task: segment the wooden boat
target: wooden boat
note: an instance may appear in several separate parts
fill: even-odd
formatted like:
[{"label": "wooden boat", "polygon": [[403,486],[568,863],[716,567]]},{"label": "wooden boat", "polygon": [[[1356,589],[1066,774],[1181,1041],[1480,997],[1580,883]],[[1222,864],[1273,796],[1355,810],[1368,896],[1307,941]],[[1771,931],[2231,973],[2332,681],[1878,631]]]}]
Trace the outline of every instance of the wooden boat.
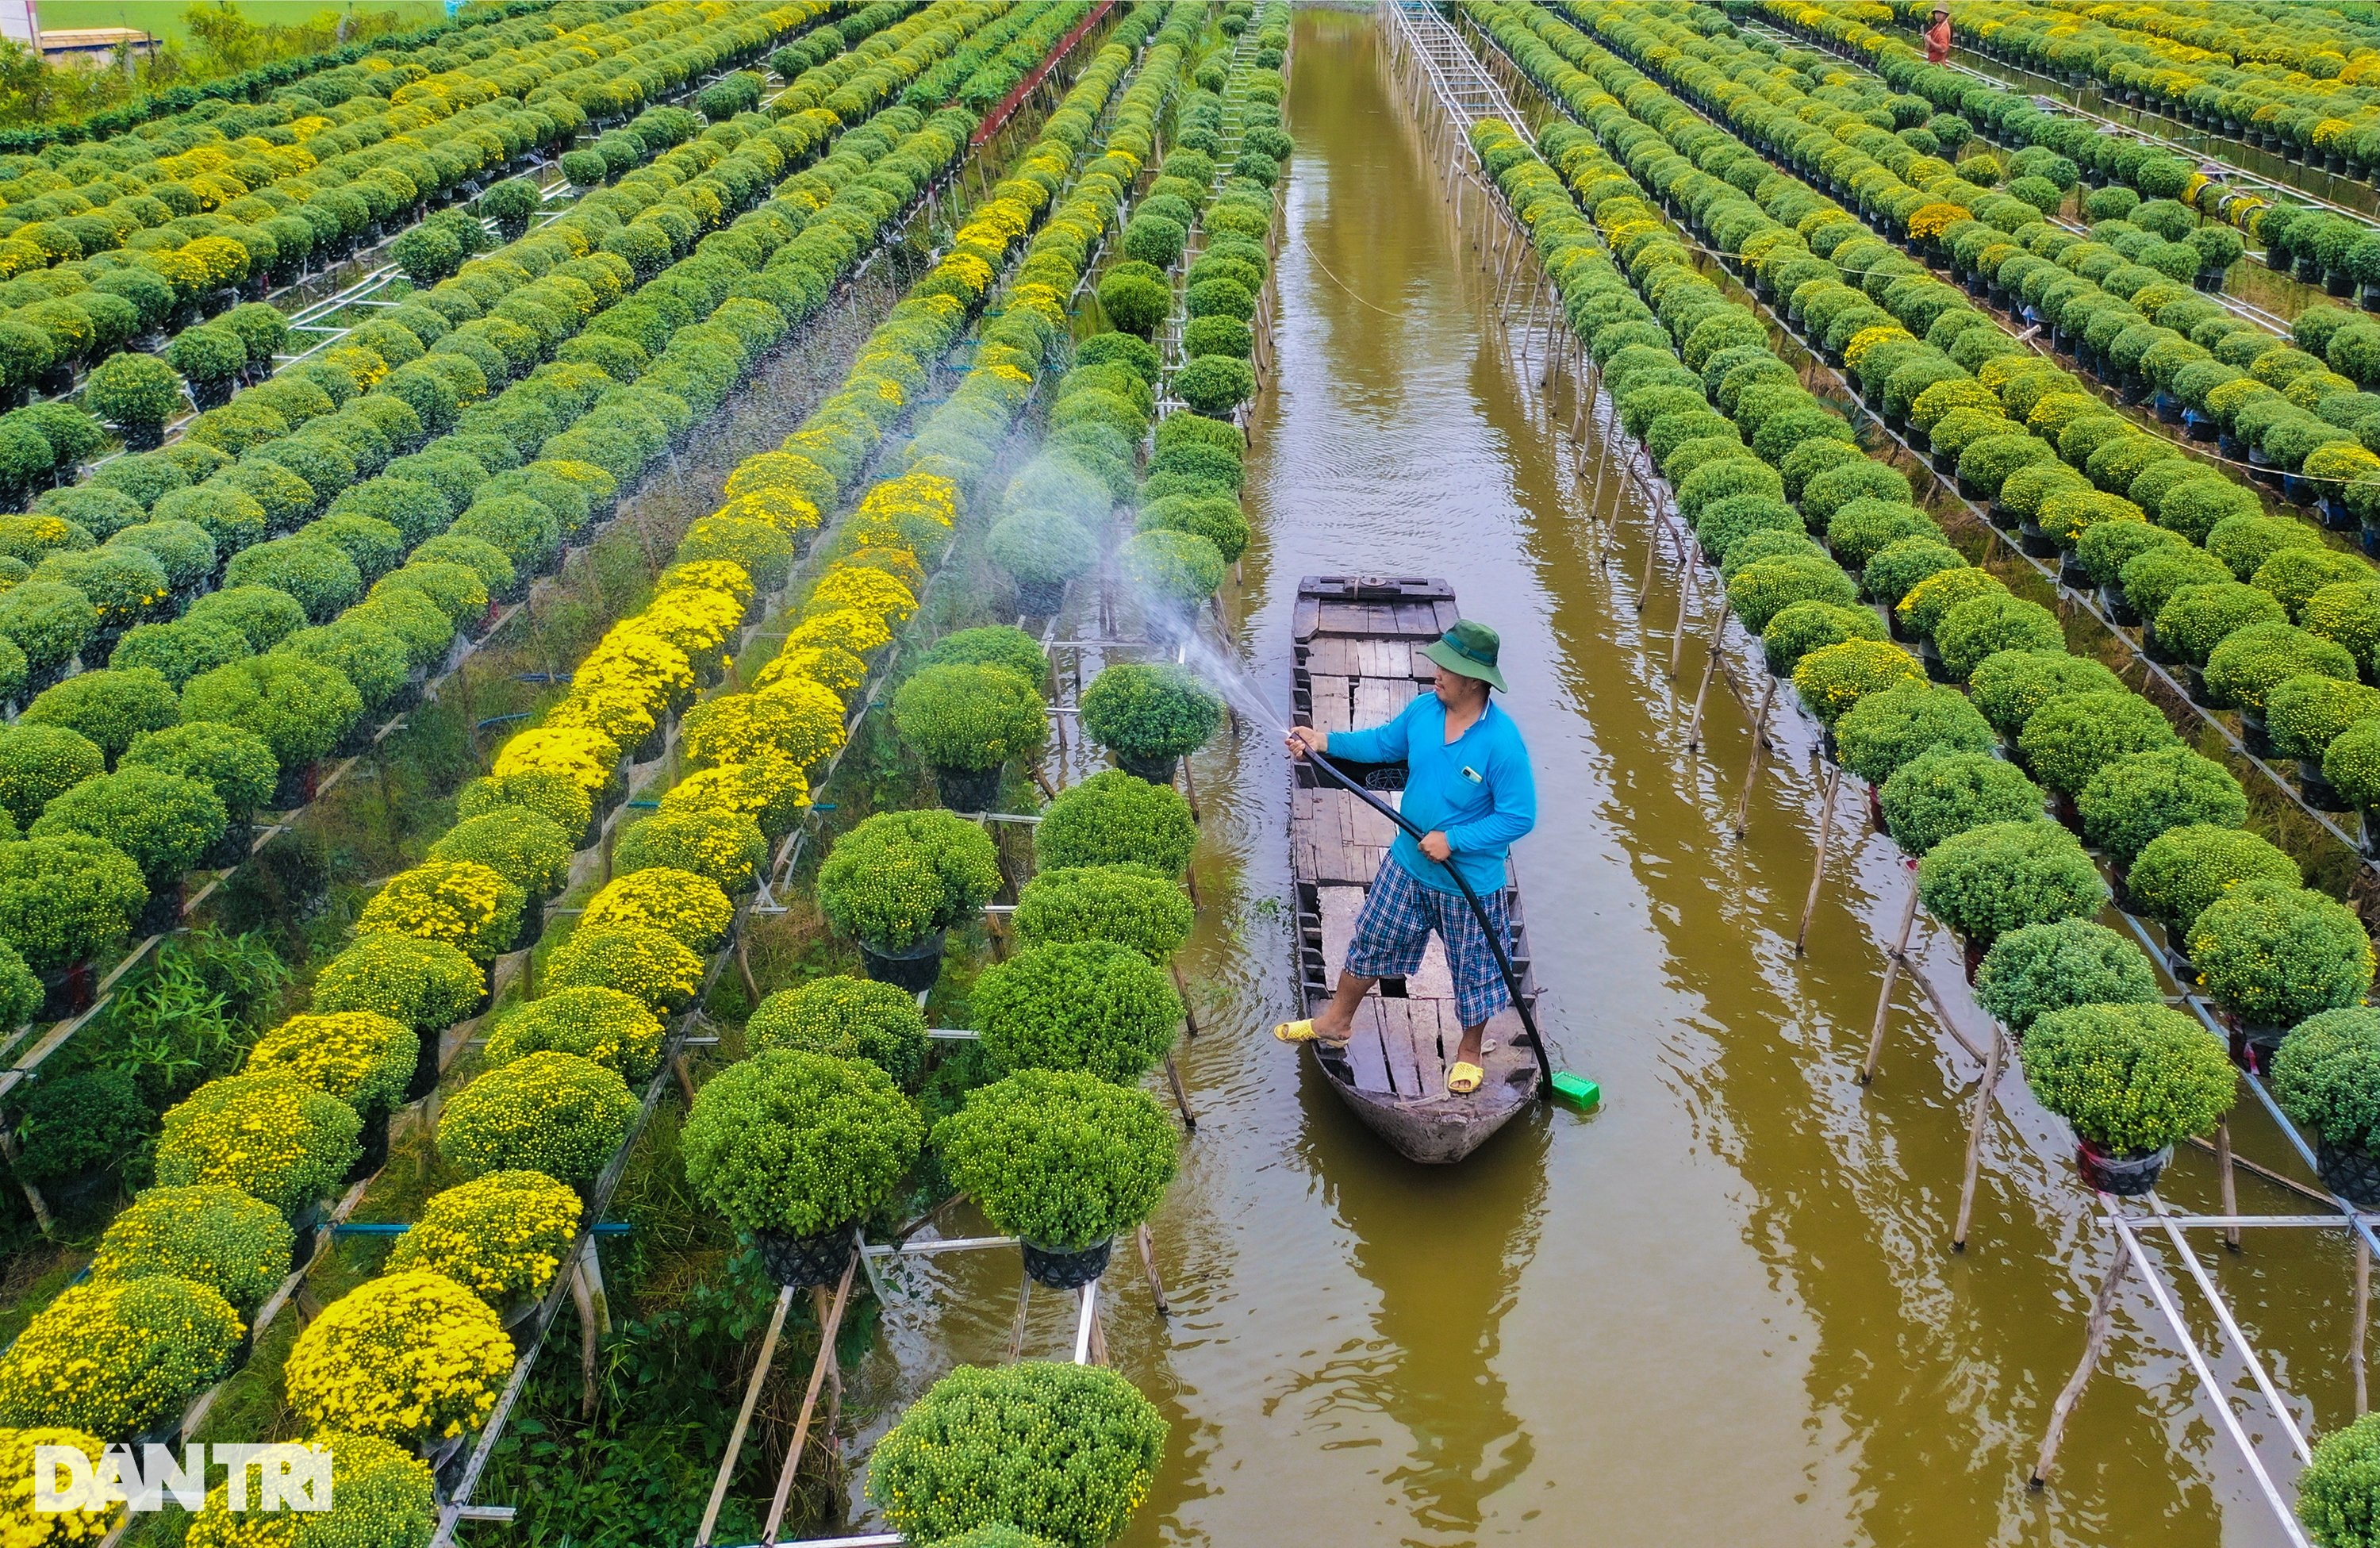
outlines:
[{"label": "wooden boat", "polygon": [[[1385,980],[1358,1012],[1354,1035],[1343,1050],[1318,1042],[1308,1044],[1330,1084],[1365,1123],[1414,1162],[1443,1164],[1463,1160],[1533,1101],[1540,1073],[1518,1015],[1508,1006],[1488,1022],[1484,1079],[1476,1092],[1460,1096],[1446,1090],[1445,1070],[1463,1036],[1442,944],[1433,935],[1420,970],[1404,981]],[[1416,654],[1458,617],[1452,588],[1440,579],[1313,575],[1300,580],[1293,618],[1295,721],[1326,732],[1366,727],[1389,721],[1427,684],[1434,669]],[[1298,972],[1308,1015],[1330,999],[1366,894],[1396,833],[1388,820],[1300,762],[1294,764],[1290,835],[1298,929]],[[1533,1010],[1536,994],[1517,887],[1509,868],[1512,961]],[[1404,765],[1346,765],[1394,806],[1403,785]]]}]

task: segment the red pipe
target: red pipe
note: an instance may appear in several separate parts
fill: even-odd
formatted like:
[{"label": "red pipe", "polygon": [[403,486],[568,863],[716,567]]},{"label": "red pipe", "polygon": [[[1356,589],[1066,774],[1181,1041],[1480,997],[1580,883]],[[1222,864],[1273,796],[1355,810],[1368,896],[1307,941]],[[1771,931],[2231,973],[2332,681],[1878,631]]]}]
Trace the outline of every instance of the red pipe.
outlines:
[{"label": "red pipe", "polygon": [[1023,102],[1113,8],[1118,0],[1100,0],[1088,16],[1059,42],[1040,64],[1022,79],[985,119],[969,140],[970,149],[978,147],[999,131]]}]

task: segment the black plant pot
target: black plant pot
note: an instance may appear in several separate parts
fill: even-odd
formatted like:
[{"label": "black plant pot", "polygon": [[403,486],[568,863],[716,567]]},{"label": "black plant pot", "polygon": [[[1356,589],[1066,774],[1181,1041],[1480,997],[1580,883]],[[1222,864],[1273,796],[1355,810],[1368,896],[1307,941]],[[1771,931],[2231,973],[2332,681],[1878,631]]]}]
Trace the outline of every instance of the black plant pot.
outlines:
[{"label": "black plant pot", "polygon": [[667,738],[665,726],[658,724],[636,746],[630,755],[632,764],[649,764],[660,759],[665,751]]},{"label": "black plant pot", "polygon": [[2277,1026],[2234,1023],[2228,1038],[2229,1053],[2234,1063],[2252,1073],[2262,1074],[2268,1071],[2289,1029]]},{"label": "black plant pot", "polygon": [[2337,1145],[2318,1137],[2316,1146],[2317,1167],[2323,1180],[2331,1191],[2362,1210],[2380,1207],[2380,1156],[2362,1146]]},{"label": "black plant pot", "polygon": [[404,1099],[407,1103],[417,1102],[429,1095],[437,1087],[441,1072],[441,1033],[433,1031],[420,1034],[415,1068],[405,1090]]},{"label": "black plant pot", "polygon": [[510,949],[516,952],[531,948],[540,941],[547,925],[546,912],[547,897],[532,894],[525,902],[520,923]]},{"label": "black plant pot", "polygon": [[911,946],[896,948],[860,944],[863,969],[868,979],[891,984],[915,993],[929,991],[939,978],[945,946],[945,933],[938,930]]},{"label": "black plant pot", "polygon": [[2267,725],[2261,712],[2244,709],[2241,713],[2241,739],[2248,752],[2257,758],[2269,758],[2275,753]]},{"label": "black plant pot", "polygon": [[2343,812],[2353,809],[2324,773],[2318,761],[2300,760],[2297,766],[2300,793],[2307,805],[2317,811],[2331,812]]},{"label": "black plant pot", "polygon": [[122,428],[127,451],[135,453],[154,450],[162,445],[164,427],[163,421],[127,422]]},{"label": "black plant pot", "polygon": [[1179,760],[1178,756],[1171,755],[1160,757],[1129,757],[1121,753],[1113,753],[1114,761],[1122,770],[1149,783],[1159,785],[1172,785]]},{"label": "black plant pot", "polygon": [[2114,1157],[2099,1152],[2086,1140],[2077,1144],[2076,1162],[2085,1183],[2097,1190],[2119,1197],[2137,1197],[2151,1193],[2172,1153],[2170,1146],[2143,1155]]},{"label": "black plant pot", "polygon": [[183,898],[179,881],[162,884],[152,883],[152,891],[136,921],[135,933],[143,937],[169,933],[180,924],[183,911]]},{"label": "black plant pot", "polygon": [[43,1019],[57,1020],[79,1015],[93,1004],[96,975],[90,963],[78,963],[63,969],[42,971],[38,976],[43,987],[44,996],[40,1014]]},{"label": "black plant pot", "polygon": [[1113,1244],[1111,1239],[1083,1249],[1070,1250],[1040,1247],[1029,1242],[1021,1243],[1025,1270],[1034,1282],[1053,1289],[1075,1290],[1099,1279],[1110,1262]]},{"label": "black plant pot", "polygon": [[1054,615],[1062,603],[1066,584],[1063,580],[1030,579],[1020,578],[1016,582],[1017,607],[1020,614],[1029,616],[1046,617]]},{"label": "black plant pot", "polygon": [[2019,546],[2026,555],[2036,558],[2046,558],[2055,555],[2058,551],[2055,539],[2040,527],[2035,518],[2026,518],[2019,530]]},{"label": "black plant pot", "polygon": [[346,1176],[345,1184],[351,1185],[372,1176],[387,1164],[390,1146],[390,1113],[384,1108],[378,1108],[365,1115],[359,1138],[361,1147],[358,1159]]},{"label": "black plant pot", "polygon": [[2209,691],[2201,667],[2186,663],[2177,664],[2175,675],[2180,679],[2186,694],[2193,704],[2203,708],[2216,708]]},{"label": "black plant pot", "polygon": [[2099,588],[2102,604],[2114,623],[2122,628],[2140,628],[2143,620],[2137,610],[2131,605],[2121,583]]},{"label": "black plant pot", "polygon": [[969,770],[933,766],[931,771],[940,798],[944,806],[954,811],[967,813],[990,812],[997,810],[1002,780],[1002,765],[995,765],[988,769]]},{"label": "black plant pot", "polygon": [[782,1287],[807,1288],[837,1284],[856,1249],[852,1231],[845,1228],[807,1237],[774,1231],[755,1231],[754,1240],[767,1272]]},{"label": "black plant pot", "polygon": [[2361,528],[2361,518],[2349,508],[2343,497],[2336,494],[2325,494],[2321,498],[2318,508],[2321,523],[2325,529],[2336,531],[2355,531]]},{"label": "black plant pot", "polygon": [[277,779],[273,798],[274,810],[284,811],[292,811],[306,805],[314,798],[317,784],[317,765],[310,763],[282,769]]}]

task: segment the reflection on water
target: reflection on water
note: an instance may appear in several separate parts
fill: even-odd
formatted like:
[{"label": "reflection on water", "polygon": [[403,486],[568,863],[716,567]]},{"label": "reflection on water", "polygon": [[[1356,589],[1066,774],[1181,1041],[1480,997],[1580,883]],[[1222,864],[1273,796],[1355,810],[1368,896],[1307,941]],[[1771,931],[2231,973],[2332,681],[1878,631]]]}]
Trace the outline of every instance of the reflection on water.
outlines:
[{"label": "reflection on water", "polygon": [[[1284,770],[1269,730],[1202,754],[1201,932],[1184,957],[1204,1034],[1183,1054],[1201,1124],[1157,1233],[1175,1319],[1157,1324],[1141,1285],[1111,1279],[1115,1360],[1167,1408],[1175,1440],[1132,1544],[1638,1543],[2260,1544],[2279,1540],[2138,1303],[2126,1302],[2117,1355],[2077,1414],[2056,1490],[2029,1497],[2021,1485],[2045,1412],[2080,1347],[2082,1314],[2105,1254],[2047,1121],[2012,1077],[1988,1140],[1974,1249],[1946,1252],[1974,1061],[1904,1011],[1873,1091],[1852,1079],[1874,1005],[1877,927],[1897,914],[1906,880],[1879,837],[1840,864],[1804,960],[1791,955],[1817,804],[1807,731],[1792,730],[1741,844],[1725,832],[1748,750],[1743,713],[1715,689],[1706,754],[1684,751],[1684,693],[1665,680],[1675,584],[1635,611],[1645,519],[1632,508],[1599,540],[1532,378],[1509,354],[1467,239],[1457,236],[1386,85],[1369,18],[1300,12],[1289,125],[1298,140],[1285,217],[1278,382],[1262,405],[1250,473],[1254,545],[1232,603],[1258,690],[1287,705],[1289,607],[1300,574],[1348,569],[1440,575],[1502,636],[1512,706],[1530,738],[1545,811],[1519,854],[1548,1025],[1568,1066],[1604,1082],[1604,1113],[1534,1115],[1453,1171],[1418,1170],[1380,1146],[1267,1030],[1292,1004]],[[2344,1250],[2275,1235],[2217,1266],[2288,1385],[2343,1422]],[[1005,1333],[996,1274],[973,1290],[987,1343]],[[2211,1204],[2208,1166],[2185,1155],[2171,1196]],[[2243,1208],[2293,1208],[2249,1183]],[[1937,946],[1936,981],[1964,994]]]}]

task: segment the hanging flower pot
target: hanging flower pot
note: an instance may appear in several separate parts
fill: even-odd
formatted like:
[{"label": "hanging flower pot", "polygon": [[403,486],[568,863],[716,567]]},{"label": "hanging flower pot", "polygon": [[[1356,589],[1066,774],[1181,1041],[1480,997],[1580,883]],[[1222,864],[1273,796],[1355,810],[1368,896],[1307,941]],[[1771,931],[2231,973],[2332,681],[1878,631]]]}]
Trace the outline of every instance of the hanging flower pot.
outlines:
[{"label": "hanging flower pot", "polygon": [[2088,1139],[2078,1141],[2076,1155],[2077,1166],[2085,1183],[2095,1190],[2119,1197],[2139,1197],[2151,1193],[2173,1152],[2170,1146],[2139,1155],[2113,1156],[2097,1150]]},{"label": "hanging flower pot", "polygon": [[986,769],[967,769],[936,766],[931,769],[939,798],[943,806],[954,811],[965,813],[990,812],[998,809],[1003,769],[1001,764]]},{"label": "hanging flower pot", "polygon": [[2333,1192],[2361,1209],[2380,1208],[2380,1157],[2364,1145],[2335,1145],[2325,1139],[2316,1139],[2316,1167],[2325,1186]]},{"label": "hanging flower pot", "polygon": [[1099,1279],[1110,1263],[1113,1242],[1111,1237],[1086,1249],[1071,1249],[1043,1247],[1028,1242],[1021,1243],[1025,1272],[1038,1284],[1058,1290],[1075,1290]]},{"label": "hanging flower pot", "polygon": [[864,972],[869,979],[917,993],[930,990],[939,978],[945,947],[945,932],[937,931],[905,947],[861,942],[859,946]]},{"label": "hanging flower pot", "polygon": [[768,1274],[783,1287],[806,1288],[837,1284],[856,1249],[852,1229],[847,1225],[808,1237],[770,1230],[754,1231],[754,1240]]}]

